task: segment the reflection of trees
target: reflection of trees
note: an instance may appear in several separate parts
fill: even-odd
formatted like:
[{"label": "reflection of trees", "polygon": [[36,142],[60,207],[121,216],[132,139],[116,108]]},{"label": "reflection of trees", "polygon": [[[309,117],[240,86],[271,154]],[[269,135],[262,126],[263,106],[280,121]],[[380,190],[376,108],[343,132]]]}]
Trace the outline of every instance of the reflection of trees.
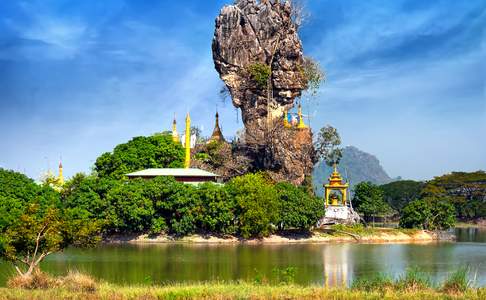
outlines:
[{"label": "reflection of trees", "polygon": [[403,261],[401,255],[401,245],[373,244],[363,244],[359,245],[353,245],[351,256],[355,258],[352,262],[352,278],[349,278],[350,282],[360,277],[369,277],[381,273],[392,275],[392,276],[402,268]]}]

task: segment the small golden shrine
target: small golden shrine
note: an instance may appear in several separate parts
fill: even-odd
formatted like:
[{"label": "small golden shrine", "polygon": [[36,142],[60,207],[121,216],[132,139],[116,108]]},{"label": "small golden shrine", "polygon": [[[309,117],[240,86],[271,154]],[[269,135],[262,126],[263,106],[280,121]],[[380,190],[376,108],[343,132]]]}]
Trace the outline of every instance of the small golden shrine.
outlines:
[{"label": "small golden shrine", "polygon": [[[347,206],[347,192],[349,187],[348,183],[344,182],[340,174],[337,170],[337,166],[338,165],[334,164],[334,169],[333,173],[329,176],[329,183],[324,185],[325,195],[325,205],[326,207],[330,205],[333,206]],[[342,197],[340,200],[334,191],[340,192]]]},{"label": "small golden shrine", "polygon": [[[304,129],[308,128],[304,121],[301,104],[298,105],[298,110],[297,115],[293,114],[289,114],[286,110],[284,113],[284,127],[286,128],[290,128],[294,127],[298,129]],[[290,123],[289,120],[289,116],[290,118]]]}]

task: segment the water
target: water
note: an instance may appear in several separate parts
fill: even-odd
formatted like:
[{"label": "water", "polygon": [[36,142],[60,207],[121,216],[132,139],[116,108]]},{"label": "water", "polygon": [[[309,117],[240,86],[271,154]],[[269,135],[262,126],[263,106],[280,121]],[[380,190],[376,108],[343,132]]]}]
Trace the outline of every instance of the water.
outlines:
[{"label": "water", "polygon": [[[486,229],[470,228],[456,229],[458,242],[442,242],[422,244],[326,244],[274,245],[200,245],[178,244],[136,245],[106,245],[89,250],[70,249],[62,253],[51,256],[43,263],[42,268],[52,274],[60,275],[71,269],[82,271],[109,282],[124,284],[160,284],[172,282],[192,282],[218,280],[247,280],[252,281],[259,277],[275,278],[276,271],[291,267],[295,268],[295,282],[299,284],[338,285],[348,284],[358,276],[367,276],[381,272],[397,277],[409,267],[418,267],[429,274],[434,282],[440,282],[449,274],[461,266],[469,265],[478,286],[486,286]],[[13,272],[12,268],[4,263],[0,263],[0,285],[5,284],[5,278]]]}]

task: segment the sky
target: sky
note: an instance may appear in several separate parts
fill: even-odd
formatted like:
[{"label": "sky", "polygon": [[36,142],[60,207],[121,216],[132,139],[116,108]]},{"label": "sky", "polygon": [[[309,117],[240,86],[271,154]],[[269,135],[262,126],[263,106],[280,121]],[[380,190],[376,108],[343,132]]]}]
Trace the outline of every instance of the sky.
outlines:
[{"label": "sky", "polygon": [[[98,156],[135,136],[148,135],[170,129],[174,113],[179,121],[179,131],[183,130],[183,117],[188,110],[193,122],[207,135],[211,134],[216,108],[220,113],[223,134],[231,136],[242,127],[241,118],[229,100],[223,101],[218,94],[222,84],[212,62],[211,44],[215,18],[223,6],[234,1],[69,0],[2,0],[0,8],[0,167],[17,170],[37,180],[48,168],[55,170],[61,157],[67,177],[79,172],[89,172]],[[337,128],[345,145],[353,145],[376,156],[391,177],[425,180],[453,171],[473,171],[486,168],[486,1],[422,0],[369,1],[355,0],[306,0],[305,5],[309,16],[300,32],[305,54],[316,59],[326,73],[326,81],[315,98],[305,101],[304,108],[314,131],[328,124]]]}]

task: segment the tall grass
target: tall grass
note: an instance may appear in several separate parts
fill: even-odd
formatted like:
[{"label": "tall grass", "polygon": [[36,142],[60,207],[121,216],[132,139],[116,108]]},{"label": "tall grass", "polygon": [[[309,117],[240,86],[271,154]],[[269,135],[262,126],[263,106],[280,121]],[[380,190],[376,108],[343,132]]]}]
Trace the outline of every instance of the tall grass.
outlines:
[{"label": "tall grass", "polygon": [[382,291],[394,288],[394,282],[392,278],[388,275],[383,273],[379,273],[375,275],[370,277],[359,277],[351,284],[351,289],[356,290],[369,291],[367,292],[374,291]]},{"label": "tall grass", "polygon": [[400,277],[396,283],[396,286],[398,289],[412,291],[428,289],[432,287],[431,281],[429,276],[424,272],[417,267],[413,267],[406,270],[405,274]]},{"label": "tall grass", "polygon": [[471,282],[468,278],[469,271],[469,267],[461,267],[453,273],[452,274],[452,275],[448,277],[444,283],[443,282],[442,290],[448,293],[457,293],[464,292],[469,288],[471,287]]}]

